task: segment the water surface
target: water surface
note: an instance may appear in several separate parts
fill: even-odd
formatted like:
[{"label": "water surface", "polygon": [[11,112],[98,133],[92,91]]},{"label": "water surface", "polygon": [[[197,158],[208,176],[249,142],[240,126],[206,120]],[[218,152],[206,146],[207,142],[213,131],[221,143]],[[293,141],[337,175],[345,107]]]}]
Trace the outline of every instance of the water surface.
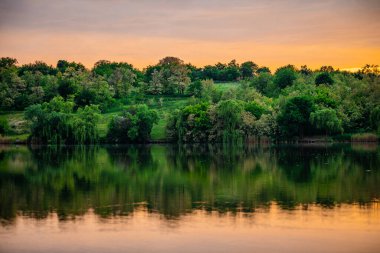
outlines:
[{"label": "water surface", "polygon": [[256,147],[236,147],[204,145],[181,146],[171,145],[149,145],[151,146],[52,147],[0,147],[0,252],[332,252],[380,252],[380,151],[377,146],[367,145]]}]

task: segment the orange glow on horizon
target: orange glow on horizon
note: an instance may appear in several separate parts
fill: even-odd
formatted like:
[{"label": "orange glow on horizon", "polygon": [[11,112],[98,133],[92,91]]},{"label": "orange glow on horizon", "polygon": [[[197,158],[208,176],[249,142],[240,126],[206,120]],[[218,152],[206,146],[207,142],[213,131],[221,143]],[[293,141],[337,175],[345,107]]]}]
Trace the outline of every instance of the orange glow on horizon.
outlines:
[{"label": "orange glow on horizon", "polygon": [[380,64],[380,3],[376,1],[354,1],[348,2],[343,0],[327,1],[280,1],[274,2],[262,0],[247,1],[243,0],[230,1],[218,0],[218,4],[208,1],[195,0],[189,1],[164,1],[160,0],[132,1],[75,1],[71,0],[63,1],[24,1],[2,0],[0,4],[0,56],[14,57],[22,64],[42,60],[54,66],[59,59],[80,62],[90,69],[97,60],[125,61],[140,69],[155,64],[165,56],[176,56],[199,67],[215,64],[219,62],[226,63],[235,58],[239,63],[250,60],[261,66],[268,66],[273,70],[288,63],[297,66],[306,65],[315,70],[327,64],[340,69],[362,68],[365,64]]},{"label": "orange glow on horizon", "polygon": [[[202,67],[206,65],[213,65],[219,62],[226,63],[234,59],[239,63],[252,60],[260,66],[267,66],[272,70],[284,65],[291,64],[297,66],[306,65],[313,69],[317,69],[324,65],[329,65],[341,69],[353,69],[360,68],[367,64],[375,64],[380,62],[380,48],[345,48],[338,45],[330,45],[321,47],[313,45],[291,44],[262,44],[248,41],[244,42],[200,41],[163,38],[139,38],[119,36],[106,36],[99,34],[80,34],[52,35],[45,34],[38,37],[30,37],[29,43],[33,45],[41,45],[37,48],[25,46],[22,50],[11,49],[24,37],[14,32],[6,44],[7,51],[0,48],[0,56],[15,57],[20,65],[40,60],[55,66],[58,60],[62,59],[79,62],[90,68],[99,60],[106,60],[129,63],[140,69],[156,64],[161,59],[167,56],[173,56],[181,58],[186,63],[190,63],[198,67]],[[71,47],[64,46],[75,42],[80,41],[75,46]]]}]

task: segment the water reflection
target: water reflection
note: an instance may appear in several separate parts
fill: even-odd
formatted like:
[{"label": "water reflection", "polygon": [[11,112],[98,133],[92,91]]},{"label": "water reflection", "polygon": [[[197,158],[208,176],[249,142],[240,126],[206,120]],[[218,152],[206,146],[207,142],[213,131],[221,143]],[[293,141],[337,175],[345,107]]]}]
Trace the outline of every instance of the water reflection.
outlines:
[{"label": "water reflection", "polygon": [[170,220],[198,211],[232,215],[253,213],[258,210],[268,212],[275,205],[282,210],[307,210],[316,206],[323,208],[335,208],[345,204],[354,204],[365,207],[373,205],[380,198],[380,150],[375,146],[352,146],[348,145],[326,146],[255,147],[249,146],[233,147],[206,145],[179,146],[175,145],[153,145],[149,146],[130,146],[54,147],[0,147],[0,217],[3,223],[13,223],[19,215],[39,219],[46,219],[52,214],[56,214],[59,220],[67,220],[84,215],[90,211],[101,218],[127,216],[133,214],[139,207],[150,213],[156,213]]}]

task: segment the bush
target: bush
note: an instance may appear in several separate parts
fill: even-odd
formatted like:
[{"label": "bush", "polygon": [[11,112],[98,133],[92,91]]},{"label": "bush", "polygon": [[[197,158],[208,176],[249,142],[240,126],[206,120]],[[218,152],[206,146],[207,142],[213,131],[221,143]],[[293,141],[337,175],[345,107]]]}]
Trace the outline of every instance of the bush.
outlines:
[{"label": "bush", "polygon": [[145,142],[149,140],[151,132],[153,125],[158,123],[158,114],[155,110],[151,110],[145,105],[137,105],[128,107],[120,116],[115,116],[110,122],[108,131],[107,138],[109,142],[120,143]]},{"label": "bush", "polygon": [[187,106],[180,111],[170,119],[170,123],[168,130],[172,133],[172,137],[181,141],[188,142],[199,142],[208,141],[209,130],[212,126],[212,124],[209,113],[209,109],[210,107],[208,103],[200,103],[193,105]]},{"label": "bush", "polygon": [[265,112],[265,108],[260,105],[254,101],[250,102],[248,102],[245,106],[245,110],[249,112],[253,115],[258,119],[260,119],[261,115]]}]

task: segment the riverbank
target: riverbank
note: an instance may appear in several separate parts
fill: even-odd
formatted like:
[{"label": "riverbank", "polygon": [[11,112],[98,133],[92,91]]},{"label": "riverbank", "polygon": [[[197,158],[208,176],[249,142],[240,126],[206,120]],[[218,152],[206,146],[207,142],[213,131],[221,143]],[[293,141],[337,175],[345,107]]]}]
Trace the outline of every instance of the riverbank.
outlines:
[{"label": "riverbank", "polygon": [[[306,137],[301,139],[285,140],[272,140],[268,138],[251,138],[245,142],[250,144],[261,143],[259,144],[266,143],[292,144],[325,143],[379,143],[380,137],[375,134],[371,133],[360,133],[358,134],[349,134],[334,136],[318,136]],[[0,136],[0,144],[8,144],[12,145],[17,144],[28,144],[28,140],[29,134],[19,134],[21,135],[4,136]],[[177,143],[176,141],[168,139],[151,139],[143,144],[166,144]],[[116,144],[114,143],[108,143],[103,140],[98,144]],[[191,144],[190,142],[186,144]]]}]

